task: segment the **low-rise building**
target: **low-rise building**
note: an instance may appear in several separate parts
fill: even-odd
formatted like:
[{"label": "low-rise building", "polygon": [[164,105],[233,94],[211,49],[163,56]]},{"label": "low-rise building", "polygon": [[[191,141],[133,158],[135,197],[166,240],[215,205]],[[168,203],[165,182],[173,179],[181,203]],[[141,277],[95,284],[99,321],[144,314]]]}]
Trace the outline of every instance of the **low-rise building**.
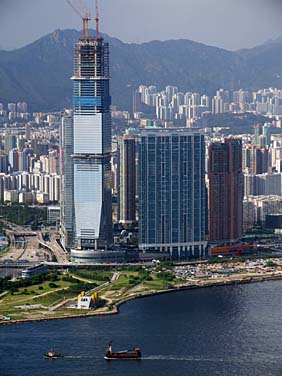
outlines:
[{"label": "low-rise building", "polygon": [[49,223],[56,223],[60,218],[60,207],[58,206],[49,206],[48,208],[47,215],[47,219]]},{"label": "low-rise building", "polygon": [[16,190],[5,190],[4,193],[4,202],[8,202],[17,203],[19,200],[19,192]]}]

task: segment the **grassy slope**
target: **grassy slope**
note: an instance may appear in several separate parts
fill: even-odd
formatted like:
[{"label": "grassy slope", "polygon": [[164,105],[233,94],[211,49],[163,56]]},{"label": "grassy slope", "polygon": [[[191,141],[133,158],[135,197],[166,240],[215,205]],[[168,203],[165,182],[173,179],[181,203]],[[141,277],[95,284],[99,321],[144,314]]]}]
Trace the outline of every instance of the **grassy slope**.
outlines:
[{"label": "grassy slope", "polygon": [[[76,290],[78,281],[74,283],[63,280],[61,275],[59,281],[54,282],[56,287],[50,287],[50,280],[42,283],[24,288],[19,288],[17,293],[9,293],[0,299],[0,314],[11,317],[13,319],[17,319],[25,317],[24,310],[17,309],[15,306],[40,304],[47,307],[35,310],[32,309],[31,312],[46,311],[51,307],[69,298],[74,298],[79,294]],[[93,283],[99,285],[103,283],[102,281],[89,280],[89,289],[93,287]],[[87,283],[85,280],[84,283],[87,287]]]},{"label": "grassy slope", "polygon": [[[48,309],[67,299],[76,297],[78,293],[75,291],[76,283],[63,280],[63,275],[60,275],[59,280],[55,282],[55,287],[50,287],[50,281],[24,288],[19,288],[18,292],[8,294],[0,298],[0,313],[13,319],[31,318],[36,314],[43,318],[47,313],[48,317],[64,314],[69,315],[75,314],[80,315],[86,315],[88,312],[62,308],[57,311],[53,311],[51,315]],[[111,310],[111,305],[127,298],[141,293],[156,292],[167,289],[171,286],[177,285],[180,281],[175,279],[171,281],[167,281],[157,273],[149,273],[142,270],[121,270],[117,280],[103,287],[99,291],[99,296],[106,299]],[[86,287],[89,281],[89,290],[92,286],[92,282],[100,286],[104,285],[107,280],[114,274],[110,271],[80,270],[77,274],[73,269],[71,275],[81,279]],[[28,307],[39,303],[45,307],[40,308]],[[17,306],[28,306],[24,309],[14,308]]]}]

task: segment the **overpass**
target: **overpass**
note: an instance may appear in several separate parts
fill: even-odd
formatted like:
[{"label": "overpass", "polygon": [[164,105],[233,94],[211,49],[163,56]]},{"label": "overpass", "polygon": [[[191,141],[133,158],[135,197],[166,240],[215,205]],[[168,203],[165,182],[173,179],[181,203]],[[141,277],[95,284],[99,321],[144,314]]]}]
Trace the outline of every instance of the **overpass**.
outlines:
[{"label": "overpass", "polygon": [[38,234],[35,232],[19,232],[15,231],[14,234],[15,237],[26,237],[35,236]]},{"label": "overpass", "polygon": [[54,234],[51,234],[50,239],[50,241],[45,241],[43,238],[42,232],[38,230],[37,234],[39,243],[43,248],[47,248],[53,254],[56,259],[58,263],[65,264],[69,262],[69,254],[66,252],[60,247]]},{"label": "overpass", "polygon": [[16,262],[0,262],[0,269],[25,269],[35,265],[37,265],[40,263],[20,262],[14,261]]}]

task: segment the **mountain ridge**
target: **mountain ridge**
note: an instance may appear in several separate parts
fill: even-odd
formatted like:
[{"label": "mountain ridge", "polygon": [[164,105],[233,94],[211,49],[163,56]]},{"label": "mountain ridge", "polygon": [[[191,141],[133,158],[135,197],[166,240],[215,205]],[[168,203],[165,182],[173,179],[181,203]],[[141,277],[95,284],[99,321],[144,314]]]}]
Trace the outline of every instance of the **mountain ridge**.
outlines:
[{"label": "mountain ridge", "polygon": [[[282,68],[279,64],[282,58],[282,42],[268,43],[249,49],[240,50],[235,52],[185,39],[173,39],[166,41],[153,41],[140,44],[134,43],[125,43],[118,39],[103,34],[110,45],[111,77],[111,89],[114,103],[123,109],[131,109],[131,101],[133,90],[141,84],[148,85],[155,85],[160,89],[169,84],[177,86],[184,91],[194,91],[213,95],[218,88],[222,87],[226,89],[255,89],[272,86],[282,87]],[[59,29],[21,48],[11,51],[0,51],[0,102],[24,100],[28,102],[32,111],[49,111],[60,110],[71,106],[72,84],[70,79],[73,67],[73,45],[79,38],[81,33],[73,29],[61,30]]]}]

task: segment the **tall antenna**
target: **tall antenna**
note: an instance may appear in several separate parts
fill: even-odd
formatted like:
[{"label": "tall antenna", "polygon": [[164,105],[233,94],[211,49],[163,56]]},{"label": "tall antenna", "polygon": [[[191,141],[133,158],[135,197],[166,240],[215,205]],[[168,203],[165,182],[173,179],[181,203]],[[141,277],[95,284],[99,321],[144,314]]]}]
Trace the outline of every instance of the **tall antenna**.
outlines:
[{"label": "tall antenna", "polygon": [[79,16],[82,19],[83,23],[83,39],[88,39],[89,35],[88,30],[89,29],[88,26],[90,19],[91,21],[90,15],[89,13],[85,13],[85,15],[82,15],[82,14],[73,4],[70,0],[66,0],[67,2],[70,6]]},{"label": "tall antenna", "polygon": [[96,25],[96,40],[100,39],[99,38],[99,5],[98,0],[96,0],[96,19],[95,17]]}]

